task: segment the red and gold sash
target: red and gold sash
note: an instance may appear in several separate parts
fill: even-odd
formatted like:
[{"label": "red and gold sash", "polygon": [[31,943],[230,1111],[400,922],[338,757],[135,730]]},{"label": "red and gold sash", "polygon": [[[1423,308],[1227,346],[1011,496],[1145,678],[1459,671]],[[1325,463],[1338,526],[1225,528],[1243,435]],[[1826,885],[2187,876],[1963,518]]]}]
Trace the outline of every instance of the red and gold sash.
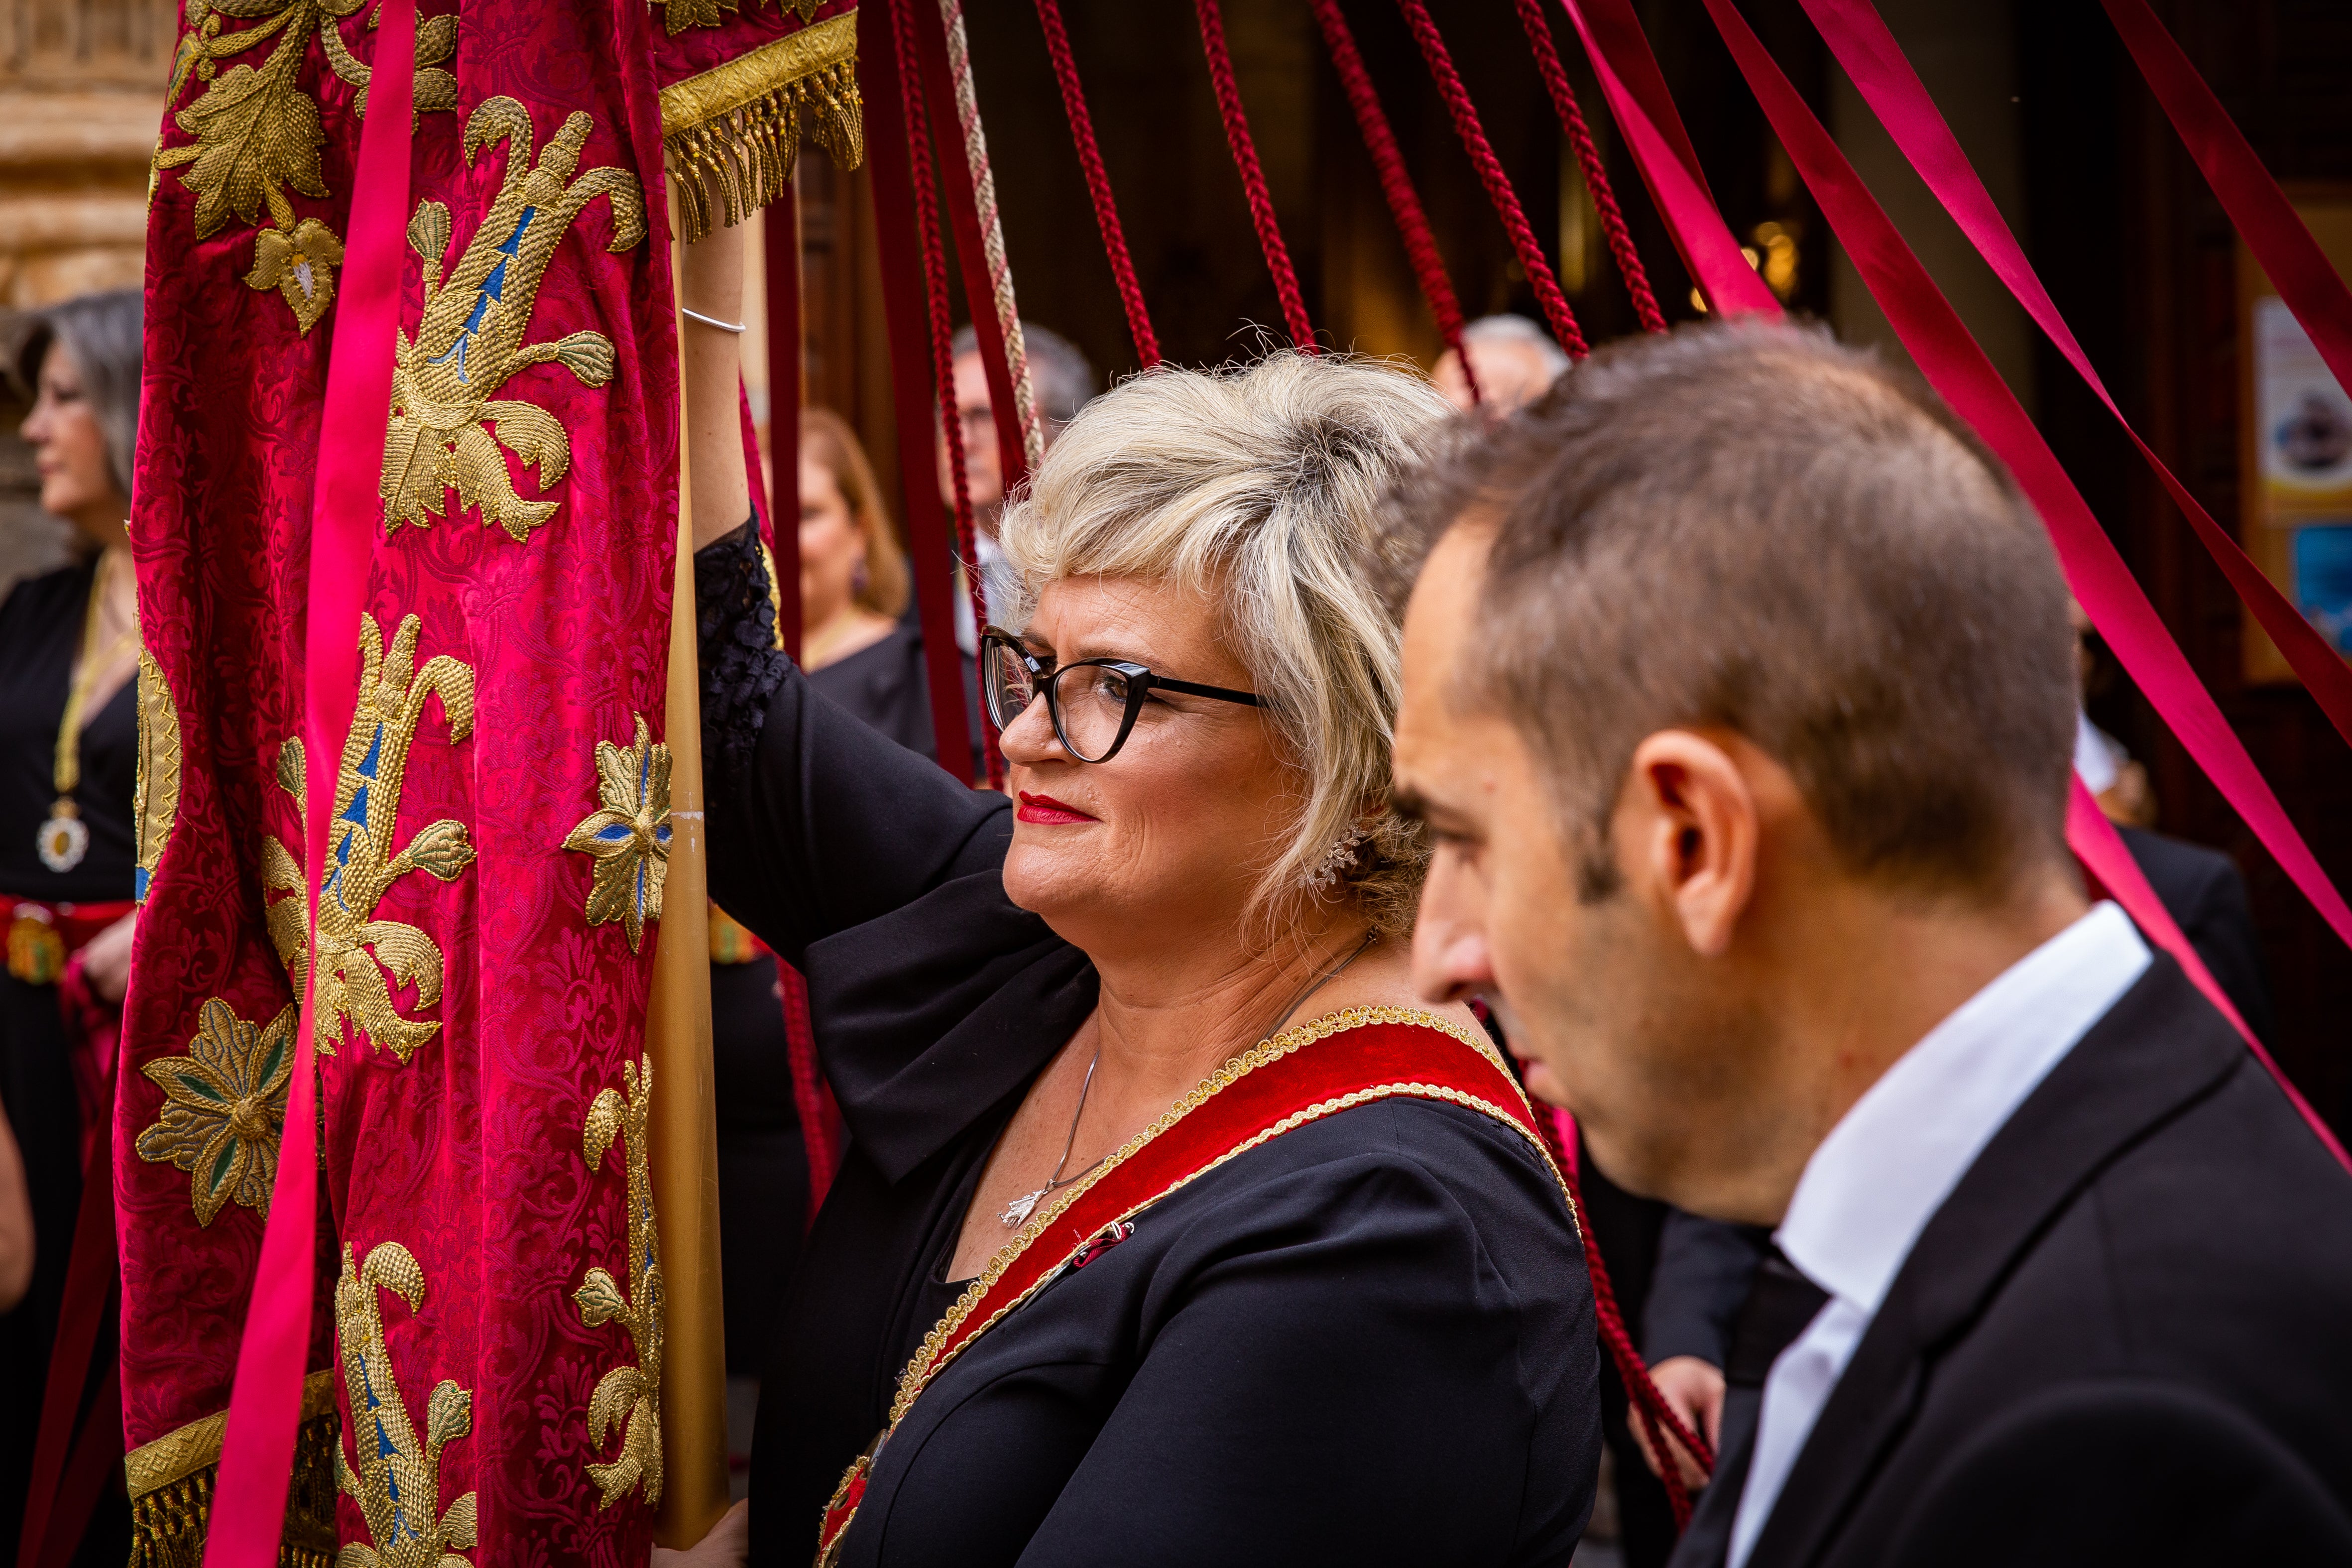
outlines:
[{"label": "red and gold sash", "polygon": [[[1486,1114],[1518,1132],[1559,1181],[1517,1081],[1485,1037],[1419,1011],[1375,1006],[1336,1013],[1265,1040],[1218,1069],[1088,1176],[1054,1198],[1041,1219],[995,1255],[928,1335],[902,1375],[887,1425],[846,1472],[822,1516],[817,1564],[832,1568],[880,1451],[926,1388],[962,1351],[1069,1268],[1083,1266],[1099,1247],[1124,1237],[1131,1216],[1251,1148],[1322,1117],[1380,1099],[1404,1097],[1447,1101]],[[1346,1047],[1308,1048],[1345,1033]]]}]

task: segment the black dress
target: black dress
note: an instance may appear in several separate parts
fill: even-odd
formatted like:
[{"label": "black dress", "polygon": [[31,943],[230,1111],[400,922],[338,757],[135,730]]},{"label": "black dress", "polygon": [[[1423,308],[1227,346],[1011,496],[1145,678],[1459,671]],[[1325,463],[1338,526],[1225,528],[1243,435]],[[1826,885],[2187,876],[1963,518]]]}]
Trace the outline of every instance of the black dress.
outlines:
[{"label": "black dress", "polygon": [[808,674],[809,684],[820,694],[908,750],[936,760],[936,751],[920,628],[904,620],[893,623],[890,631],[878,641]]},{"label": "black dress", "polygon": [[[1134,1237],[1039,1294],[940,1373],[886,1449],[843,1546],[848,1564],[1275,1563],[1567,1564],[1591,1510],[1600,1448],[1592,1304],[1573,1226],[1552,1178],[1518,1136],[1475,1111],[1397,1099],[1335,1113],[1235,1157],[1139,1215]],[[852,1134],[849,1150],[778,1319],[752,1458],[752,1560],[798,1568],[813,1552],[819,1513],[843,1470],[883,1426],[899,1372],[954,1293],[942,1275],[989,1151],[1033,1080],[1093,1008],[1097,981],[1087,958],[1005,898],[1000,870],[1011,833],[1009,802],[966,789],[836,710],[744,626],[766,604],[762,567],[739,534],[698,556],[712,889],[721,903],[809,974],[821,1054]]]},{"label": "black dress", "polygon": [[[17,584],[0,608],[0,893],[51,903],[99,903],[131,898],[135,855],[131,805],[136,769],[136,681],[129,682],[85,721],[80,742],[81,776],[74,799],[90,837],[84,858],[68,872],[51,871],[38,858],[36,834],[55,803],[54,752],[96,569],[96,559]],[[36,1267],[26,1300],[0,1319],[0,1542],[15,1551],[81,1185],[80,1114],[56,984],[31,984],[0,970],[0,1101],[23,1157],[36,1236]]]}]

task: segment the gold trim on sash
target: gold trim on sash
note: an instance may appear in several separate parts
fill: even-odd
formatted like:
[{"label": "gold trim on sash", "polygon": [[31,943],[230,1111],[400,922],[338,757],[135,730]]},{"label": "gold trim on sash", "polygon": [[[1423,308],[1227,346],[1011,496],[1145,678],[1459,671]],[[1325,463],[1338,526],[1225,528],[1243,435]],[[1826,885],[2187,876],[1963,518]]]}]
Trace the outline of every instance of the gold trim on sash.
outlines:
[{"label": "gold trim on sash", "polygon": [[681,233],[690,242],[708,235],[716,219],[730,226],[784,194],[801,145],[800,112],[805,107],[813,120],[811,134],[845,171],[863,160],[862,101],[856,80],[856,13],[853,10],[789,34],[660,90],[658,95],[667,161],[679,195]]},{"label": "gold trim on sash", "polygon": [[[971,1342],[1058,1276],[1059,1268],[1049,1270],[1028,1290],[996,1311],[957,1348],[933,1364],[933,1358],[953,1336],[982,1298],[1034,1241],[1044,1237],[1060,1215],[1149,1143],[1248,1074],[1317,1041],[1362,1026],[1382,1024],[1412,1025],[1434,1029],[1471,1047],[1516,1085],[1516,1079],[1488,1037],[1416,1008],[1355,1007],[1324,1016],[1263,1041],[1213,1072],[1159,1119],[1082,1179],[1055,1194],[1014,1239],[1000,1249],[926,1336],[904,1373],[888,1418],[895,1427],[924,1389]],[[1238,1144],[1118,1216],[1123,1220],[1237,1156],[1307,1122],[1373,1100],[1405,1094],[1464,1105],[1517,1128],[1517,1119],[1503,1107],[1450,1088],[1409,1082],[1378,1086],[1299,1110]],[[1529,1140],[1562,1193],[1580,1238],[1580,1219],[1558,1166],[1539,1141]],[[1531,1120],[1534,1112],[1521,1091],[1519,1107]]]},{"label": "gold trim on sash", "polygon": [[[930,1383],[971,1343],[1061,1276],[1080,1251],[1174,1192],[1251,1149],[1319,1118],[1381,1099],[1403,1097],[1444,1101],[1478,1111],[1511,1128],[1535,1150],[1558,1185],[1574,1227],[1581,1234],[1576,1205],[1556,1163],[1532,1129],[1535,1112],[1489,1038],[1416,1008],[1352,1007],[1321,1017],[1261,1042],[1211,1073],[1150,1126],[1070,1187],[1055,1194],[985,1267],[928,1333],[901,1375],[887,1425],[845,1472],[822,1515],[816,1568],[832,1568],[881,1450]],[[1409,1025],[1439,1032],[1472,1048],[1514,1090],[1515,1110],[1458,1087],[1410,1080],[1374,1083],[1296,1110],[1130,1204],[1087,1236],[1065,1237],[1065,1252],[968,1331],[961,1332],[973,1313],[1034,1245],[1054,1230],[1055,1222],[1104,1180],[1220,1093],[1253,1072],[1320,1040],[1365,1026]]]}]

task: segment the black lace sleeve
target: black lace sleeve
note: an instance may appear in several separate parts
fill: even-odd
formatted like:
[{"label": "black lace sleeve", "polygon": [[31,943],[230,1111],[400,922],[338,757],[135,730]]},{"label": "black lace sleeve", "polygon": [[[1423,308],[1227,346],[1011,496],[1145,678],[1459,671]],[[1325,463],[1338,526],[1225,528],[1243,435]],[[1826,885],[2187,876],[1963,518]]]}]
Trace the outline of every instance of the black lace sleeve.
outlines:
[{"label": "black lace sleeve", "polygon": [[[698,552],[695,559],[709,891],[718,903],[797,965],[808,943],[906,907],[959,878],[984,874],[993,887],[1010,830],[1009,803],[1001,795],[967,789],[943,770],[823,699],[775,643],[775,614],[757,532],[748,524]],[[942,928],[916,944],[934,952],[971,943],[967,933]]]},{"label": "black lace sleeve", "polygon": [[776,645],[776,626],[769,574],[755,527],[748,522],[697,552],[695,560],[704,758],[707,770],[739,778],[749,765],[766,720],[772,697],[785,681],[793,662]]}]

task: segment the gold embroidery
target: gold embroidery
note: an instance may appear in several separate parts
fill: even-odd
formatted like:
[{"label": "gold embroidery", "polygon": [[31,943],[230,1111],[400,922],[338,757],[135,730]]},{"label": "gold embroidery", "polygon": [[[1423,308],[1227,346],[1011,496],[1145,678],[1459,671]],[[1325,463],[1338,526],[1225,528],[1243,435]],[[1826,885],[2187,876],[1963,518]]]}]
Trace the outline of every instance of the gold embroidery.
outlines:
[{"label": "gold embroidery", "polygon": [[[674,36],[688,26],[717,26],[732,18],[741,9],[741,0],[652,0],[665,6],[665,23],[667,35]],[[798,15],[804,27],[824,0],[782,0],[783,9]]]},{"label": "gold embroidery", "polygon": [[[195,1420],[130,1451],[123,1464],[133,1526],[129,1568],[202,1568],[211,1501],[226,1420],[226,1411]],[[334,1456],[341,1430],[331,1369],[313,1372],[305,1380],[293,1472],[277,1568],[331,1568],[336,1555]]]},{"label": "gold embroidery", "polygon": [[617,1319],[626,1328],[638,1357],[637,1366],[617,1365],[603,1375],[592,1396],[587,1415],[591,1442],[601,1447],[613,1429],[623,1430],[622,1447],[612,1463],[589,1463],[586,1472],[601,1489],[601,1506],[608,1507],[641,1483],[647,1506],[658,1505],[664,1483],[659,1402],[663,1352],[663,1284],[649,1165],[648,1119],[652,1073],[650,1058],[639,1064],[622,1063],[625,1094],[606,1087],[593,1100],[584,1123],[583,1153],[593,1173],[617,1137],[623,1144],[627,1194],[630,1289],[625,1292],[604,1268],[591,1267],[574,1296],[583,1321],[592,1328]]},{"label": "gold embroidery", "polygon": [[[445,882],[454,880],[476,858],[462,822],[445,818],[420,828],[404,846],[392,853],[406,763],[428,693],[439,699],[454,744],[471,734],[475,706],[473,672],[457,658],[444,654],[415,668],[421,617],[406,616],[387,649],[373,616],[362,614],[360,644],[362,666],[354,713],[337,774],[331,856],[319,894],[318,936],[322,962],[314,1005],[318,1050],[331,1053],[346,1021],[404,1064],[441,1026],[400,1016],[384,975],[415,990],[420,1009],[438,1002],[445,982],[444,955],[429,935],[413,925],[373,918],[377,903],[397,878],[419,869]],[[262,868],[267,926],[299,995],[308,972],[304,879],[300,865],[278,837],[265,840]],[[299,738],[287,741],[278,757],[278,781],[301,806],[306,798],[305,761]]]},{"label": "gold embroidery", "polygon": [[635,716],[635,742],[625,748],[600,740],[595,747],[601,807],[579,823],[563,842],[563,848],[593,856],[593,880],[584,912],[590,925],[622,921],[633,952],[639,950],[644,925],[660,920],[670,839],[670,752],[666,744],[651,742],[646,719]]},{"label": "gold embroidery", "polygon": [[531,164],[534,134],[529,111],[512,98],[496,97],[482,101],[468,121],[462,145],[467,164],[491,142],[509,144],[501,189],[445,281],[442,268],[453,227],[447,208],[436,201],[420,203],[408,227],[409,240],[424,262],[424,305],[415,336],[400,332],[380,487],[386,533],[444,515],[447,490],[520,542],[554,514],[556,501],[521,500],[506,468],[509,450],[525,467],[536,467],[542,495],[569,469],[570,446],[562,424],[538,404],[491,397],[525,366],[559,362],[583,385],[599,388],[612,377],[616,353],[603,333],[582,330],[555,342],[523,342],[543,275],[570,225],[595,196],[609,197],[614,230],[610,251],[625,251],[645,237],[643,202],[637,177],[618,166],[603,166],[572,177],[593,122],[586,112],[573,111]]},{"label": "gold embroidery", "polygon": [[447,1443],[471,1432],[471,1394],[453,1380],[444,1380],[431,1391],[422,1444],[408,1414],[386,1347],[378,1291],[391,1291],[415,1313],[426,1294],[424,1272],[407,1249],[396,1241],[380,1242],[355,1271],[352,1247],[346,1242],[335,1297],[337,1335],[359,1463],[354,1470],[339,1442],[335,1453],[338,1485],[360,1506],[374,1544],[348,1542],[338,1556],[339,1568],[466,1568],[469,1561],[446,1550],[475,1548],[477,1493],[468,1491],[443,1512],[438,1509],[441,1451]]},{"label": "gold embroidery", "polygon": [[136,838],[133,897],[143,902],[173,829],[180,797],[183,752],[178,714],[163,672],[152,655],[142,647],[140,655],[136,711],[137,763],[132,812]]},{"label": "gold embroidery", "polygon": [[[680,228],[689,242],[709,233],[715,216],[730,226],[780,195],[790,180],[801,141],[800,115],[804,108],[813,118],[812,135],[843,170],[854,169],[863,159],[862,100],[856,79],[856,14],[854,10],[798,29],[659,91],[666,153],[680,199]],[[675,29],[680,4],[671,0],[669,15]]]},{"label": "gold embroidery", "polygon": [[[185,167],[182,182],[197,195],[194,227],[200,241],[219,231],[231,217],[257,226],[266,214],[272,226],[257,231],[255,263],[244,280],[253,289],[278,289],[306,335],[332,301],[343,247],[330,226],[317,218],[298,220],[287,191],[326,198],[319,152],[324,139],[318,100],[299,84],[310,41],[315,35],[335,76],[357,88],[353,112],[363,117],[372,69],[352,57],[339,25],[361,10],[364,0],[189,0],[165,102],[176,102],[191,77],[208,85],[172,121],[196,140],[155,153],[153,172]],[[418,18],[414,111],[455,110],[456,78],[441,66],[456,52],[456,16]],[[219,62],[274,39],[278,40],[258,66],[240,62],[221,73]],[[224,16],[255,22],[240,31],[222,33]]]},{"label": "gold embroidery", "polygon": [[215,997],[202,1005],[199,1032],[189,1043],[187,1055],[151,1059],[141,1071],[164,1093],[159,1121],[139,1134],[135,1150],[145,1162],[173,1164],[191,1174],[191,1203],[200,1226],[207,1226],[231,1200],[268,1217],[290,1084],[296,1007],[287,1005],[264,1027],[239,1019],[226,1002]]}]

